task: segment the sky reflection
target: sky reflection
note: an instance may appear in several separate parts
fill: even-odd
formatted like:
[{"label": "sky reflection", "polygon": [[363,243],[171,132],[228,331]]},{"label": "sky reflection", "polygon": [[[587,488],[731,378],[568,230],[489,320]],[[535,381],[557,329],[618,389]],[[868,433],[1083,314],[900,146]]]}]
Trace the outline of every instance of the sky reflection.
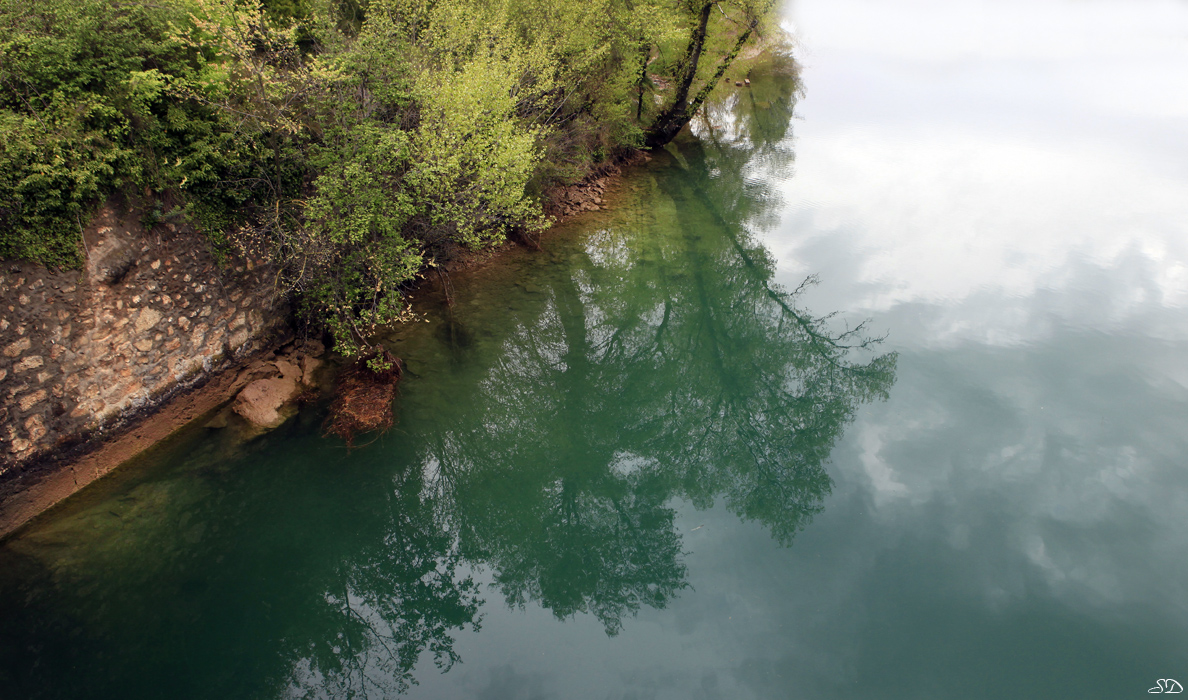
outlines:
[{"label": "sky reflection", "polygon": [[[482,637],[460,640],[469,667],[429,688],[422,697],[461,686],[481,697],[1113,698],[1141,694],[1158,678],[1188,676],[1188,471],[1188,126],[1188,2],[792,0],[788,12],[806,71],[792,137],[757,150],[744,176],[747,183],[776,183],[783,205],[747,222],[774,255],[779,282],[792,289],[811,273],[823,280],[803,297],[817,311],[843,310],[838,322],[868,318],[901,358],[890,401],[865,406],[830,456],[835,487],[823,510],[786,550],[754,523],[739,523],[722,507],[704,511],[676,502],[691,587],[664,611],[646,610],[609,645],[587,619],[556,626],[530,625],[538,609],[510,615],[492,608]],[[752,139],[727,102],[715,113],[719,129],[699,135],[743,142]]]},{"label": "sky reflection", "polygon": [[[782,549],[756,524],[737,523],[723,507],[705,511],[677,502],[691,586],[664,611],[646,610],[609,645],[586,620],[525,631],[527,619],[492,609],[483,638],[461,641],[471,666],[423,696],[456,682],[485,697],[1112,698],[1143,693],[1158,678],[1188,676],[1188,472],[1188,126],[1188,3],[794,0],[788,11],[804,66],[804,92],[790,138],[755,149],[745,181],[776,185],[783,204],[746,222],[774,255],[779,282],[792,289],[811,273],[822,279],[803,298],[816,311],[842,310],[839,323],[869,319],[901,358],[890,401],[865,406],[830,456],[833,495],[791,549]],[[701,137],[756,143],[728,101],[716,111],[717,131],[699,130]],[[542,646],[589,653],[532,653]]]},{"label": "sky reflection", "polygon": [[1078,309],[1064,301],[1054,312],[1079,325],[1109,324],[1153,306],[1182,307],[1188,301],[1188,84],[1188,4],[1168,2],[861,2],[796,2],[789,10],[806,68],[806,96],[797,109],[796,176],[782,183],[788,207],[780,227],[764,239],[777,255],[786,284],[811,271],[836,284],[821,292],[821,306],[871,313],[911,302],[954,306],[989,291],[997,308],[963,329],[951,321],[928,329],[932,341],[954,336],[1008,344],[1027,338],[1037,310],[1026,299],[1046,293],[1081,295],[1097,286],[1086,269],[1114,270],[1109,308]]}]

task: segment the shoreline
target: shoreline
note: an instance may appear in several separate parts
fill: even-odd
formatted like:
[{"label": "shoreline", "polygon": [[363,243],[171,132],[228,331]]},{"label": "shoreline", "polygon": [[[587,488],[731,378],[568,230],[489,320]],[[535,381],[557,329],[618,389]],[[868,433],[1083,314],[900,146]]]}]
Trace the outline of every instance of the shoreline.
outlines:
[{"label": "shoreline", "polygon": [[[132,416],[111,434],[89,439],[68,449],[65,455],[53,455],[21,469],[19,473],[0,479],[0,544],[18,535],[39,517],[49,513],[88,486],[187,428],[225,408],[252,378],[252,365],[264,357],[275,353],[292,340],[291,333],[255,352],[211,373],[200,383],[180,390],[173,396],[138,416]],[[450,275],[486,268],[516,249],[540,250],[539,239],[589,213],[605,210],[604,198],[613,194],[625,170],[648,162],[652,157],[644,151],[634,151],[609,161],[578,182],[549,192],[543,209],[553,218],[552,224],[535,239],[508,240],[496,247],[464,253],[446,264],[444,277],[424,275],[408,294],[434,293],[439,290],[448,295]]]},{"label": "shoreline", "polygon": [[[237,365],[214,373],[202,384],[185,390],[139,417],[129,421],[127,425],[113,434],[78,446],[80,455],[34,465],[0,484],[0,543],[19,534],[24,527],[40,516],[49,512],[89,485],[190,425],[217,412],[231,400],[247,381],[246,366]],[[271,352],[272,347],[248,359]]]},{"label": "shoreline", "polygon": [[[292,324],[286,320],[281,339],[274,337],[245,355],[229,354],[223,367],[206,373],[197,383],[176,387],[170,397],[122,420],[106,435],[90,435],[61,452],[48,454],[25,464],[16,473],[0,473],[0,543],[11,539],[33,522],[94,482],[201,419],[225,408],[248,381],[249,366],[276,352],[292,340]],[[592,169],[581,181],[541,192],[543,213],[553,218],[549,228],[534,236],[514,235],[496,247],[475,251],[460,251],[432,276],[427,268],[408,292],[409,296],[439,291],[452,304],[452,275],[474,271],[493,264],[513,250],[539,251],[541,239],[589,213],[606,210],[625,171],[645,164],[654,157],[648,150],[630,149],[618,153]],[[725,83],[741,87],[740,81],[764,61],[781,57],[762,42],[738,58],[724,77]]]}]

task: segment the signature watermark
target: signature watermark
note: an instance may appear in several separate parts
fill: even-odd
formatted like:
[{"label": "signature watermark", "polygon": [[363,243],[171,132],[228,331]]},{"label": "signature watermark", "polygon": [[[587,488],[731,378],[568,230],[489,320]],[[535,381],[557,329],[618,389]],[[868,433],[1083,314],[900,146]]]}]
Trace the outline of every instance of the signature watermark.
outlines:
[{"label": "signature watermark", "polygon": [[1149,689],[1147,693],[1184,693],[1184,688],[1177,680],[1166,678],[1157,680],[1156,686]]}]

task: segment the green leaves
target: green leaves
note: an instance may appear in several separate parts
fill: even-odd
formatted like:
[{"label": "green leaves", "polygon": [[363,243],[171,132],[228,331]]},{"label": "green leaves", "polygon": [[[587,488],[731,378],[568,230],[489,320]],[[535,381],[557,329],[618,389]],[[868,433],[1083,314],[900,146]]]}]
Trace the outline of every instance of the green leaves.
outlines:
[{"label": "green leaves", "polygon": [[534,56],[526,52],[513,52],[506,56],[480,54],[463,63],[457,71],[428,72],[419,82],[417,96],[421,107],[421,122],[413,141],[416,151],[417,166],[409,176],[409,184],[433,225],[452,230],[458,241],[471,247],[501,240],[513,224],[536,230],[545,224],[538,204],[527,197],[525,189],[539,158],[536,143],[540,128],[521,124],[515,117],[518,103],[529,102],[542,91],[539,87],[520,87],[521,77],[532,74]]},{"label": "green leaves", "polygon": [[[227,244],[275,263],[283,289],[296,294],[310,322],[330,328],[345,348],[362,348],[372,328],[406,314],[401,292],[430,258],[447,259],[455,248],[498,244],[513,230],[536,231],[548,225],[538,198],[552,187],[579,179],[615,151],[640,145],[658,110],[649,71],[686,52],[689,13],[667,0],[374,0],[364,3],[320,0],[163,0],[164,4],[46,0],[33,5],[0,0],[0,224],[0,255],[77,266],[80,224],[92,207],[117,190],[173,202],[222,250]],[[755,8],[738,0],[723,4],[740,19],[756,13]],[[720,34],[730,19],[714,16],[711,30]]]}]

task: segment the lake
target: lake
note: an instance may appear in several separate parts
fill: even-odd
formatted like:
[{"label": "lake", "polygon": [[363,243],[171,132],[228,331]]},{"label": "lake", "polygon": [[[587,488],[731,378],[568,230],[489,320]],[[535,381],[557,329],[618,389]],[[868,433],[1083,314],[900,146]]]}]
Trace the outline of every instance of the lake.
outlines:
[{"label": "lake", "polygon": [[543,240],[543,251],[516,251],[453,280],[453,305],[429,291],[416,301],[422,320],[393,330],[383,340],[408,363],[391,432],[360,438],[354,451],[319,435],[325,407],[311,405],[279,430],[246,440],[242,426],[194,427],[72,499],[0,547],[0,697],[7,698],[1122,698],[1188,682],[1188,4],[1164,0],[900,0],[796,0],[784,11],[802,70],[799,80],[778,60],[757,67],[751,85],[721,97],[688,135],[625,174],[607,209],[566,224]]}]

